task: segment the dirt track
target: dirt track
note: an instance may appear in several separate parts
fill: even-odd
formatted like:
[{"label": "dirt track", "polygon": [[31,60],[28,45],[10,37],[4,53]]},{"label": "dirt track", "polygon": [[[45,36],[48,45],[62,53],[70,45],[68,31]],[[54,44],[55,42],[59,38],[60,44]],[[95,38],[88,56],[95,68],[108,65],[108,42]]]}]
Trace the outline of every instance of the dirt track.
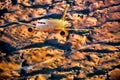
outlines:
[{"label": "dirt track", "polygon": [[[9,0],[0,1],[0,80],[8,80],[12,79],[16,80],[18,79],[23,80],[21,79],[36,80],[74,80],[120,80],[120,24],[120,0],[78,0],[74,1],[54,0],[30,0],[32,1],[27,0],[21,1],[23,0],[15,0],[17,1]],[[62,37],[59,32],[53,33],[42,32],[37,30],[30,32],[28,30],[31,26],[20,24],[15,23],[17,22],[32,23],[36,23],[36,21],[40,19],[53,18],[61,18],[62,13],[66,4],[70,4],[70,7],[67,13],[66,18],[72,28],[87,29],[93,29],[89,31],[69,31],[69,35],[66,37]],[[83,45],[84,36],[86,37],[85,44]]]}]

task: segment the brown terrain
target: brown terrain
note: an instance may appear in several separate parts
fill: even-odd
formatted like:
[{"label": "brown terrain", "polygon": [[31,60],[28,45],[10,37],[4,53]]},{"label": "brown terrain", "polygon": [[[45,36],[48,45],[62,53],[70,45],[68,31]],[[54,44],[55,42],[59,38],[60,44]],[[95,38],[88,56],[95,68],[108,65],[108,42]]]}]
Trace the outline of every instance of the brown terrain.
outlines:
[{"label": "brown terrain", "polygon": [[[0,0],[0,80],[120,80],[120,0]],[[70,7],[67,12],[66,19],[69,23],[69,27],[80,29],[91,29],[87,31],[83,30],[70,30],[68,36],[66,37],[61,36],[59,32],[47,33],[49,32],[42,32],[38,30],[29,31],[28,28],[33,26],[22,24],[18,24],[15,22],[22,22],[27,24],[32,23],[32,24],[36,22],[36,20],[50,18],[57,18],[57,19],[61,18],[64,8],[66,4],[70,4]]]}]

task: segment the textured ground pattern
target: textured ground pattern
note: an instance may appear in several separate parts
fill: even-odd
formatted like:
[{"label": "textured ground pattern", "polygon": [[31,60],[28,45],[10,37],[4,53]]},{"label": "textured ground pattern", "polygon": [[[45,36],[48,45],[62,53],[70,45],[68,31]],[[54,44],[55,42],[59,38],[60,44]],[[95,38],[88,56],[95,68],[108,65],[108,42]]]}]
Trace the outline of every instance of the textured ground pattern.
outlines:
[{"label": "textured ground pattern", "polygon": [[[120,80],[120,0],[0,0],[0,80]],[[59,32],[48,33],[46,32],[42,32],[38,30],[29,31],[28,28],[33,27],[30,25],[18,24],[15,22],[19,22],[35,24],[36,21],[40,19],[53,18],[57,18],[57,19],[61,18],[64,8],[66,4],[71,5],[67,12],[66,19],[70,24],[68,25],[73,28],[84,29],[92,29],[88,31],[81,30],[69,31],[69,35],[66,37],[61,36]],[[84,41],[87,44],[83,44]]]}]

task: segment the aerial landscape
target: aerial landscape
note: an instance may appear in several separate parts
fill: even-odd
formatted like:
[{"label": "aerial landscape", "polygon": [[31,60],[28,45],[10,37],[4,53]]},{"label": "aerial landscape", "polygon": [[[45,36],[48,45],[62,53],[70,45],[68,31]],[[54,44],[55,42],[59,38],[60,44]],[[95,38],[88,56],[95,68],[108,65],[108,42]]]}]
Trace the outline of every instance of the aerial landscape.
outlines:
[{"label": "aerial landscape", "polygon": [[120,80],[120,0],[0,0],[0,80]]}]

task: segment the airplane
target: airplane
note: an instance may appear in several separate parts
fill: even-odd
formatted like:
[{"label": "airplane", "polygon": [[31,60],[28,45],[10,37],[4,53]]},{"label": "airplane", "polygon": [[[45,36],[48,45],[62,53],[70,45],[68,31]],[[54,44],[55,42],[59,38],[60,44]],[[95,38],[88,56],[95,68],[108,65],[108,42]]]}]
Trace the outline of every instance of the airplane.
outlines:
[{"label": "airplane", "polygon": [[36,28],[37,28],[41,31],[50,33],[54,32],[58,32],[59,31],[61,36],[66,37],[68,36],[68,31],[71,30],[83,30],[87,31],[85,30],[89,31],[91,29],[79,29],[69,28],[68,25],[69,24],[68,21],[65,20],[65,18],[67,11],[70,6],[69,4],[66,4],[62,17],[59,19],[43,19],[37,20],[37,24],[36,22],[35,25],[29,23],[17,22],[16,23],[28,25],[33,27],[28,28],[28,31],[31,32]]}]

